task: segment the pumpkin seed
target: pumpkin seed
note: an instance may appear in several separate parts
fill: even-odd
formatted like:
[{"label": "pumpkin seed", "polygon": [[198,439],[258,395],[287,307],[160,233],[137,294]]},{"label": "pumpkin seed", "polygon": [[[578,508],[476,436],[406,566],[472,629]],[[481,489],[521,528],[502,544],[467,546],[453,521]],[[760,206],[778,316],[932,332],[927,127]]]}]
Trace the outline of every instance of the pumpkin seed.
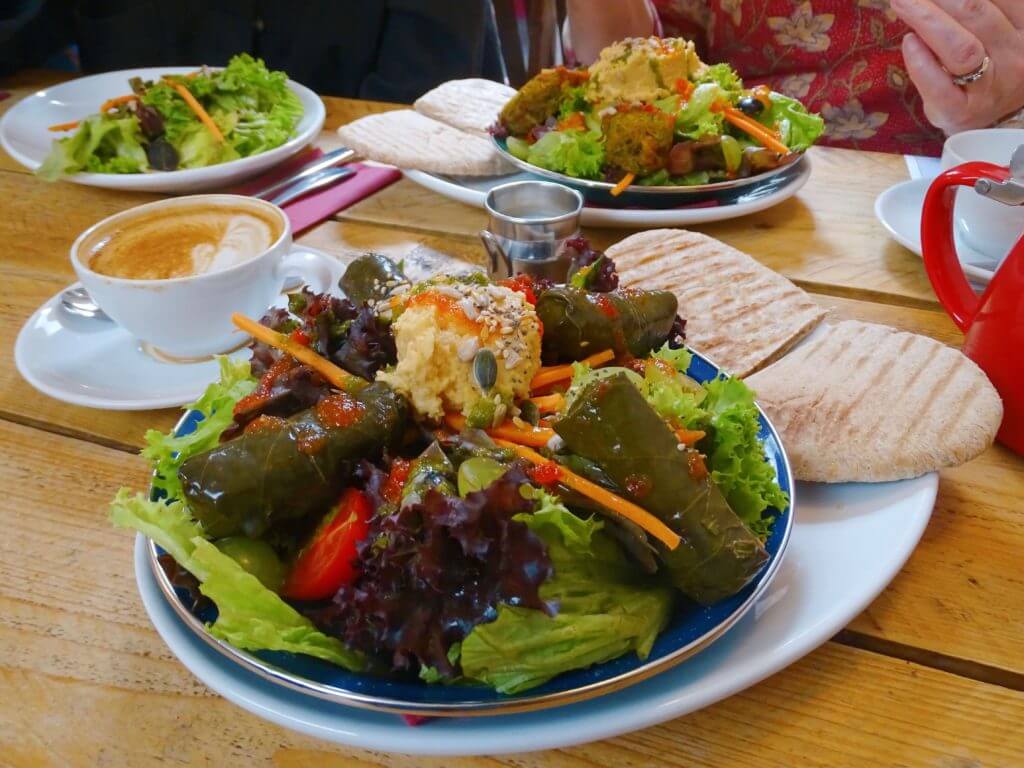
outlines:
[{"label": "pumpkin seed", "polygon": [[496,384],[498,372],[496,358],[494,354],[490,349],[482,348],[475,354],[473,365],[473,374],[476,385],[485,393],[490,391]]}]

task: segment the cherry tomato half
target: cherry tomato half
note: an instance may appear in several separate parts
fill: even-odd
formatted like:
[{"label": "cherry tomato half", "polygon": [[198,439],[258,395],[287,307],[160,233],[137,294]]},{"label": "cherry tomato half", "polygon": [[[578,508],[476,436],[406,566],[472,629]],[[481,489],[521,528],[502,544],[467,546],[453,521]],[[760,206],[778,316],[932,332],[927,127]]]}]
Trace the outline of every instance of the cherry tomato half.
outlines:
[{"label": "cherry tomato half", "polygon": [[357,489],[347,489],[337,508],[330,512],[317,529],[310,541],[299,554],[285,581],[281,594],[286,597],[299,600],[325,599],[334,595],[340,587],[352,581],[356,574],[355,563],[357,545],[368,533],[371,504],[367,496]]}]

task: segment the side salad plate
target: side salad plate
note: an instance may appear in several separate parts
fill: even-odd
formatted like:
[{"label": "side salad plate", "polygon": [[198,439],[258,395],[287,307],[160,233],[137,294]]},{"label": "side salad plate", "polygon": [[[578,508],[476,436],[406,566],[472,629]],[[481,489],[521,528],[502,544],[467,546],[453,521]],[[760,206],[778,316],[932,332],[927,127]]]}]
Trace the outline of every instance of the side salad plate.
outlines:
[{"label": "side salad plate", "polygon": [[[199,67],[153,67],[111,72],[78,78],[37,92],[17,103],[0,118],[0,146],[18,162],[32,170],[86,185],[114,189],[170,193],[186,193],[225,187],[267,170],[301,149],[319,135],[325,118],[324,104],[313,91],[247,57],[236,57],[229,65],[230,81],[220,82],[219,71]],[[205,117],[220,126],[217,132],[207,136],[208,127],[181,101],[145,93],[146,84],[166,84],[168,76],[184,84],[199,73],[210,85],[195,83],[192,88],[201,94],[193,101],[205,102],[210,111]],[[52,157],[56,143],[81,135],[70,158]],[[137,119],[137,104],[153,103],[150,124]],[[174,170],[153,170],[158,165]],[[135,90],[143,94],[136,102]],[[152,149],[159,139],[159,151]]]}]

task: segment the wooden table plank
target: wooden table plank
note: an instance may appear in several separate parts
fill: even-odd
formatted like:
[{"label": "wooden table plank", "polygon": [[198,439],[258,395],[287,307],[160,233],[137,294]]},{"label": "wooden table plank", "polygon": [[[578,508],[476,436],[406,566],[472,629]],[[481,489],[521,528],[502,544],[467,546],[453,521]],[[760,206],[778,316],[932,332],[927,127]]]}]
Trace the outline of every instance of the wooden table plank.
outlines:
[{"label": "wooden table plank", "polygon": [[[9,459],[0,465],[0,528],[0,656],[0,747],[8,765],[134,765],[166,759],[189,765],[491,765],[512,766],[671,765],[830,766],[898,763],[902,765],[1012,765],[1024,752],[1024,735],[1017,726],[1024,716],[1024,694],[832,643],[766,682],[699,713],[606,742],[536,755],[503,756],[486,760],[424,760],[339,748],[267,724],[213,695],[184,670],[150,627],[134,589],[131,534],[108,527],[104,506],[119,484],[144,484],[147,472],[142,461],[115,450],[0,422],[0,452]],[[61,723],[90,723],[89,728],[41,728],[59,710]]]}]

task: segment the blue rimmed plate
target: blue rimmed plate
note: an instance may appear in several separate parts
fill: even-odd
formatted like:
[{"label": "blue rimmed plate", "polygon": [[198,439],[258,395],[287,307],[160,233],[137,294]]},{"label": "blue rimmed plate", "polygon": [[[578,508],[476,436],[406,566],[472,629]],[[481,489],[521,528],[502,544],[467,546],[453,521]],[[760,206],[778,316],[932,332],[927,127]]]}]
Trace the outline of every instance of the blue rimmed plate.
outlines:
[{"label": "blue rimmed plate", "polygon": [[[157,583],[171,607],[188,628],[225,659],[273,683],[304,694],[340,704],[388,712],[436,716],[494,715],[528,711],[577,702],[629,686],[670,668],[711,644],[742,618],[768,586],[779,568],[791,533],[793,521],[794,487],[786,454],[771,423],[761,412],[759,437],[763,442],[767,459],[776,470],[780,487],[790,496],[790,506],[779,513],[766,545],[770,559],[758,577],[738,594],[709,607],[681,604],[667,627],[657,639],[648,658],[642,661],[633,653],[599,665],[562,674],[546,684],[516,696],[503,695],[483,686],[454,686],[430,685],[414,680],[385,678],[353,673],[314,658],[279,652],[246,652],[211,636],[204,627],[217,616],[213,611],[194,613],[189,609],[187,594],[174,588],[157,561],[159,550],[151,541],[147,549],[150,568]],[[688,374],[702,383],[716,377],[720,369],[695,352]],[[188,434],[200,419],[197,412],[188,412],[177,427],[177,434]]]},{"label": "blue rimmed plate", "polygon": [[768,195],[786,186],[803,172],[806,159],[805,153],[792,153],[777,168],[746,177],[720,181],[706,184],[682,186],[674,185],[651,186],[636,184],[628,186],[617,196],[610,194],[616,184],[600,180],[582,179],[539,167],[517,157],[510,152],[505,138],[491,137],[495,148],[506,160],[521,170],[577,189],[588,203],[613,208],[643,207],[652,209],[673,208],[684,205],[711,202],[728,205],[749,197],[756,192],[758,197]]}]

